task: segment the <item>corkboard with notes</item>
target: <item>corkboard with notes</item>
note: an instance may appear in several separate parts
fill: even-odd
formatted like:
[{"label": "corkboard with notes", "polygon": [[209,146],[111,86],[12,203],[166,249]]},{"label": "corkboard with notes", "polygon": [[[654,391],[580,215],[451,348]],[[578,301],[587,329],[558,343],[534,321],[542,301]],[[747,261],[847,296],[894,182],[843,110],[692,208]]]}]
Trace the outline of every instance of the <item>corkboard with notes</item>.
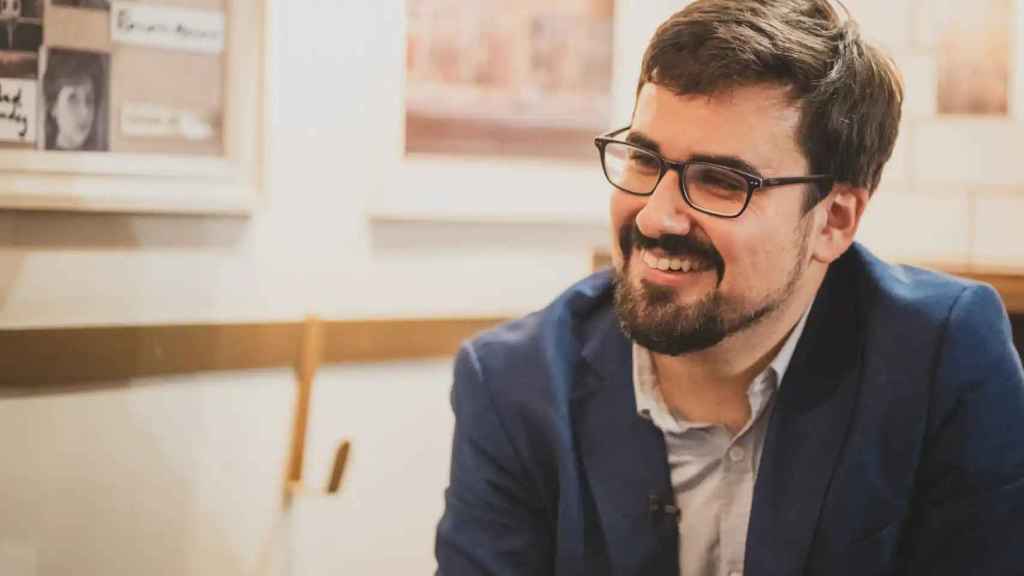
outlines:
[{"label": "corkboard with notes", "polygon": [[[262,78],[263,0],[24,0],[17,11],[0,4],[0,171],[15,173],[14,186],[0,186],[0,208],[32,208],[219,213],[247,212],[256,176],[262,91],[249,89],[244,99],[239,85],[256,86]],[[77,177],[71,193],[64,193],[47,182]],[[196,179],[197,189],[171,185],[166,179]]]}]

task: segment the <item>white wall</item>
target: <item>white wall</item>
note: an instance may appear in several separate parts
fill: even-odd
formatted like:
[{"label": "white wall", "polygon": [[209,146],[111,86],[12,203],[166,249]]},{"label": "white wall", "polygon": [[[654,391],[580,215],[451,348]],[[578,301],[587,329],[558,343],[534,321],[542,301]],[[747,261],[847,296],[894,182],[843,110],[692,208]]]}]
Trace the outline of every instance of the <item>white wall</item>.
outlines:
[{"label": "white wall", "polygon": [[[369,221],[364,214],[383,197],[403,197],[393,174],[401,140],[401,0],[271,0],[269,62],[268,97],[267,205],[250,219],[21,213],[0,213],[0,327],[297,319],[312,311],[329,318],[420,315],[517,314],[540,306],[588,269],[592,246],[606,242],[599,216],[574,223],[449,223]],[[450,361],[330,368],[318,376],[306,472],[313,484],[325,482],[335,444],[343,437],[354,441],[350,474],[342,497],[301,496],[291,514],[282,514],[279,500],[294,393],[291,373],[275,371],[118,383],[100,391],[74,391],[38,397],[0,399],[0,575],[124,574],[205,574],[430,573],[434,524],[440,512],[452,426],[447,400]],[[992,200],[974,201],[974,175],[941,172],[938,185],[923,177],[963,145],[955,123],[930,116],[933,54],[906,39],[923,1],[856,0],[850,3],[868,30],[891,47],[907,71],[912,98],[898,158],[868,215],[865,234],[871,244],[896,257],[930,260],[984,253],[998,262],[1019,262],[1023,243],[1003,241],[1020,209],[1020,195],[1006,195],[1006,182],[981,190]],[[616,81],[632,88],[643,41],[675,1],[622,0],[627,17],[616,29],[623,57],[616,65]],[[1024,131],[1003,125],[978,132],[998,144],[1017,142]],[[604,190],[593,193],[594,214],[603,214]],[[632,103],[620,96],[614,106],[624,117]]]},{"label": "white wall", "polygon": [[[369,223],[363,212],[371,197],[392,192],[381,182],[394,152],[389,143],[398,122],[381,102],[400,98],[396,76],[379,64],[383,54],[396,55],[400,0],[272,0],[270,10],[267,205],[250,219],[35,213],[0,213],[0,327],[295,320],[312,311],[329,318],[478,314],[518,314],[540,306],[589,269],[590,248],[606,238],[601,226]],[[310,434],[308,476],[323,484],[334,445],[343,436],[354,442],[346,499],[300,498],[292,515],[282,514],[280,496],[294,396],[292,374],[278,371],[115,383],[100,391],[74,391],[38,397],[0,398],[0,441],[5,464],[0,467],[0,575],[53,576],[69,574],[308,574],[334,566],[395,567],[399,574],[431,571],[433,534],[446,478],[451,422],[447,400],[450,366],[443,360],[426,364],[337,368],[319,375]]]}]

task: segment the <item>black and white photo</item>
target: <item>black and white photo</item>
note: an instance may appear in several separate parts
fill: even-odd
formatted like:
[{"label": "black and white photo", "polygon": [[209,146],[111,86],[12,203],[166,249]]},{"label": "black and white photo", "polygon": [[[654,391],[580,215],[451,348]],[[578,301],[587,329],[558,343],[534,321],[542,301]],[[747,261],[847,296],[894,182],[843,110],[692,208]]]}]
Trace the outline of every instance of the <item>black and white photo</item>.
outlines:
[{"label": "black and white photo", "polygon": [[43,28],[42,13],[44,0],[0,0],[0,51],[37,52],[41,47],[43,40]]},{"label": "black and white photo", "polygon": [[109,149],[108,126],[109,56],[101,53],[59,49],[49,49],[46,61],[46,68],[43,78],[45,145],[46,150],[81,151],[104,151]]}]

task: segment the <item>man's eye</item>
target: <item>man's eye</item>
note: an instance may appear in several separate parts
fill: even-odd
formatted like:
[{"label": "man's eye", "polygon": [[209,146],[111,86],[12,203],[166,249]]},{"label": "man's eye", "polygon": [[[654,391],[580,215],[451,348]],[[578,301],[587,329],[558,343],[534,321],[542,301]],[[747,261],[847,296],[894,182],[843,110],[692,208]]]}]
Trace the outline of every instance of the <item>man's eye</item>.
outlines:
[{"label": "man's eye", "polygon": [[652,156],[638,152],[632,152],[629,157],[630,164],[635,168],[639,169],[656,170],[658,167],[658,160]]},{"label": "man's eye", "polygon": [[686,175],[686,185],[690,195],[704,200],[712,198],[739,201],[748,193],[747,182],[740,176],[721,169],[701,165],[691,166]]}]

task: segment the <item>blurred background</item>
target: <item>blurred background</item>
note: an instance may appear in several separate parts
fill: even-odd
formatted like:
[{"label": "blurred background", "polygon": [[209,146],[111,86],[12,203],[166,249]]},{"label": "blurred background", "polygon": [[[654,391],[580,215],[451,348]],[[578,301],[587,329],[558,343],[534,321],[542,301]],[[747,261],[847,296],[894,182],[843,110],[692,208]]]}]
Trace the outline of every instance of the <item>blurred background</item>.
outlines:
[{"label": "blurred background", "polygon": [[[686,2],[663,0],[548,0],[540,2],[441,0],[233,0],[259,15],[243,25],[259,34],[259,49],[228,56],[227,65],[257,72],[231,79],[227,99],[255,113],[243,126],[257,149],[254,184],[243,216],[194,210],[118,210],[0,210],[0,558],[3,576],[404,574],[432,573],[434,528],[442,512],[453,421],[448,401],[452,351],[459,340],[494,322],[537,309],[590,270],[607,246],[607,190],[590,140],[599,131],[628,124],[643,47],[656,25]],[[1018,0],[847,0],[864,33],[891,53],[905,76],[907,97],[899,145],[863,223],[860,240],[890,260],[936,267],[996,282],[1012,312],[1024,313],[1024,176],[1019,172],[1024,141],[1024,15]],[[85,189],[72,174],[52,181],[69,195]],[[337,490],[338,447],[352,443]],[[203,179],[193,178],[187,193],[203,193]]]}]

